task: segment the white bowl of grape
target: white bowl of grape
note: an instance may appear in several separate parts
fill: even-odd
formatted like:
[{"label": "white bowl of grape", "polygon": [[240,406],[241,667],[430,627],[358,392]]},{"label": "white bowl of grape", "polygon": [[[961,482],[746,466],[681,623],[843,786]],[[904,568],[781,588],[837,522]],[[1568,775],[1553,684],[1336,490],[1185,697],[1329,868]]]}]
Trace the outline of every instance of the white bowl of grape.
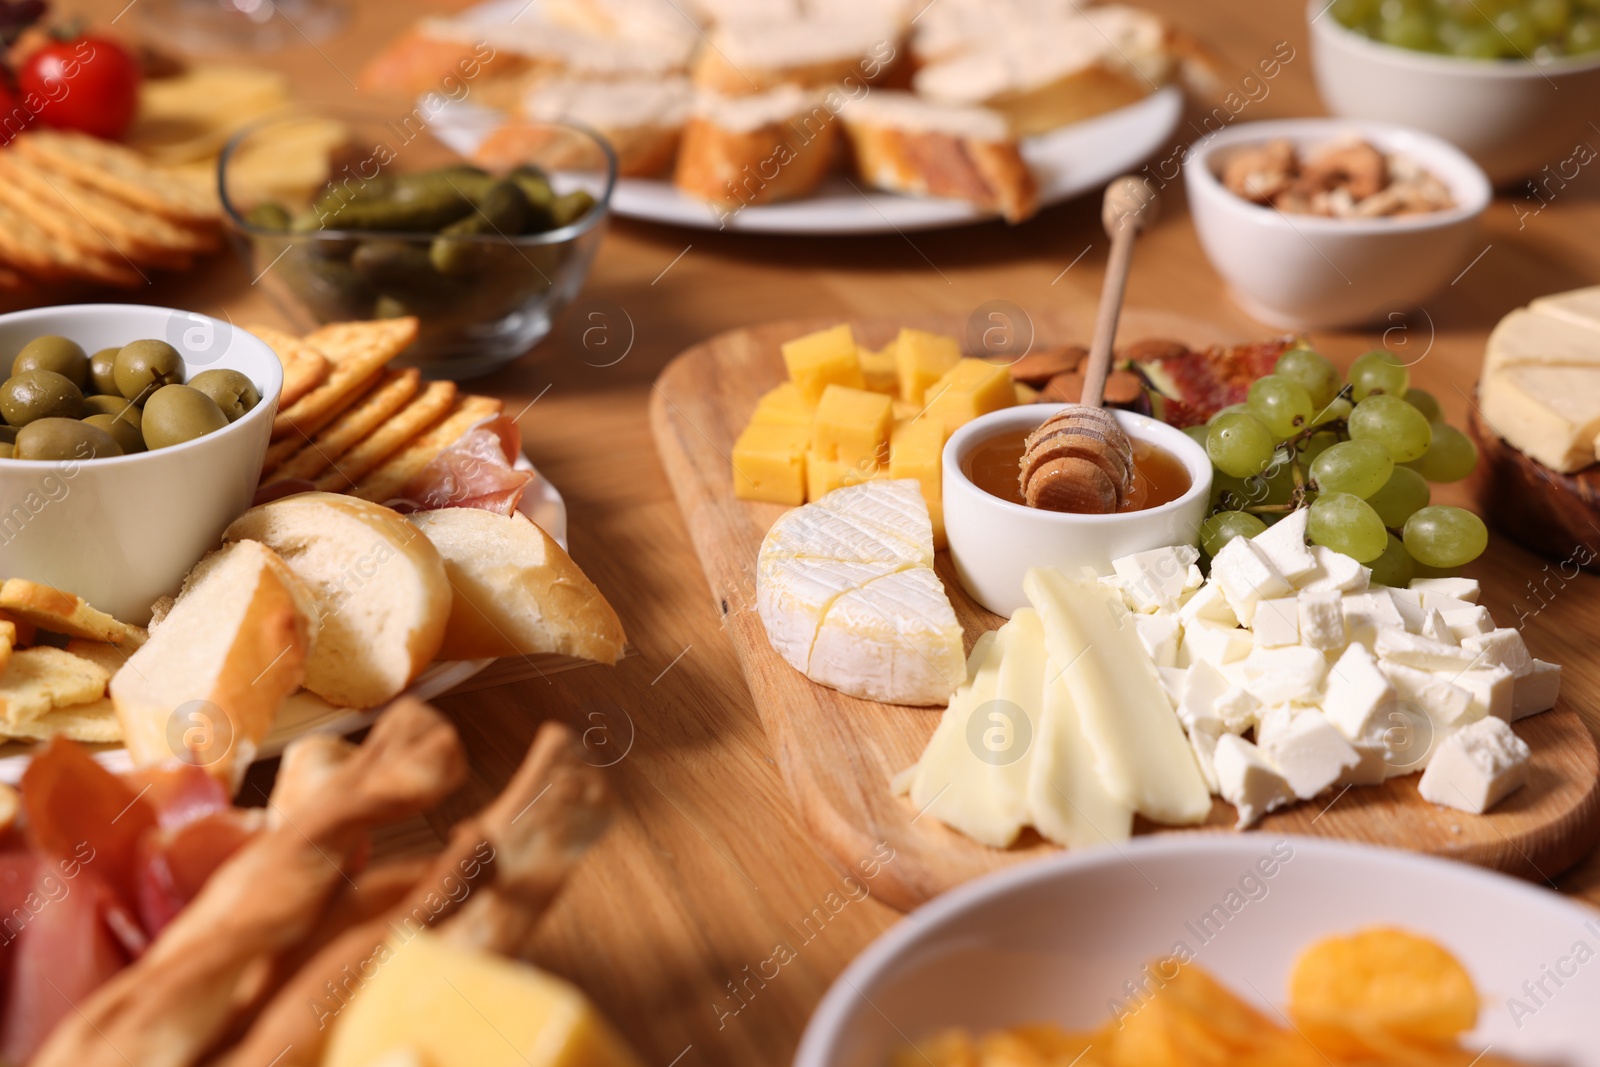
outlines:
[{"label": "white bowl of grape", "polygon": [[1487,548],[1487,530],[1481,518],[1466,509],[1431,504],[1431,483],[1460,481],[1475,469],[1478,450],[1468,435],[1445,422],[1434,396],[1411,385],[1406,363],[1386,350],[1374,350],[1356,358],[1346,379],[1332,362],[1308,346],[1286,349],[1271,374],[1252,382],[1246,402],[1219,410],[1206,425],[1184,430],[1204,446],[1215,468],[1210,513],[1201,526],[1201,549],[1211,558],[1234,536],[1252,536],[1305,508],[1309,542],[1351,557],[1371,569],[1370,582],[1404,589],[1413,578],[1452,576]]},{"label": "white bowl of grape", "polygon": [[1595,154],[1585,144],[1600,88],[1600,0],[1332,0],[1308,0],[1313,67],[1322,101],[1333,114],[1353,119],[1380,119],[1424,130],[1451,142],[1473,157],[1497,187],[1532,177],[1541,201],[1560,191]]}]

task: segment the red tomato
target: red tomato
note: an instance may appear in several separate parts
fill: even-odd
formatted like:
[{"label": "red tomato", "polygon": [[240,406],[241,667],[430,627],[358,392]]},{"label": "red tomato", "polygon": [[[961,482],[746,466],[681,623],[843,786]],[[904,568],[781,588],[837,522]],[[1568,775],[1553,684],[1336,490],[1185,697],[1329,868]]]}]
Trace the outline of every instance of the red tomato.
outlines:
[{"label": "red tomato", "polygon": [[17,76],[24,104],[42,123],[56,128],[79,131],[107,139],[119,139],[131,124],[137,107],[140,72],[137,62],[122,46],[106,38],[85,36],[69,41],[52,41],[26,58]]},{"label": "red tomato", "polygon": [[34,116],[24,105],[22,95],[0,78],[0,147],[8,144],[32,123]]}]

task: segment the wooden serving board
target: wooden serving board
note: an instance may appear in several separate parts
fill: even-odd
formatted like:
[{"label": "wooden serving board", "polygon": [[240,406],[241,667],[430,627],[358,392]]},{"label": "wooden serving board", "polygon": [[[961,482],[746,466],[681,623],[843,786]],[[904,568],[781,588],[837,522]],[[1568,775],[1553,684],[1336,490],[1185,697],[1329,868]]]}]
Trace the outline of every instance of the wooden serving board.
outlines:
[{"label": "wooden serving board", "polygon": [[1489,426],[1475,403],[1468,410],[1468,431],[1479,447],[1480,461],[1470,478],[1470,487],[1483,512],[1497,529],[1527,549],[1572,569],[1600,572],[1600,553],[1594,546],[1600,534],[1600,464],[1567,474],[1551,470],[1514,448]]},{"label": "wooden serving board", "polygon": [[[779,343],[833,323],[806,319],[721,334],[679,355],[656,380],[650,419],[657,446],[710,585],[714,604],[733,643],[792,800],[823,850],[846,871],[894,849],[874,881],[875,896],[907,910],[958,884],[1008,864],[1055,850],[1033,834],[1006,851],[986,848],[919,814],[890,790],[890,778],[917,761],[943,710],[873,703],[814,684],[783,661],[770,646],[755,608],[755,565],[761,539],[784,507],[738,500],[733,493],[729,454],[760,394],[785,379]],[[1528,784],[1484,817],[1433,806],[1418,796],[1416,774],[1375,787],[1352,788],[1336,799],[1301,803],[1261,821],[1259,833],[1327,836],[1409,848],[1530,877],[1551,878],[1591,850],[1600,834],[1600,760],[1594,739],[1563,696],[1563,706],[1517,724],[1517,732],[1534,748]],[[1122,338],[1173,337],[1194,345],[1231,341],[1207,326],[1174,316],[1128,309],[1120,331]],[[971,646],[977,636],[1003,622],[965,596],[943,552],[937,567]],[[932,317],[854,322],[859,340],[874,347],[888,342],[904,324],[963,336],[966,322]],[[1040,345],[1087,341],[1092,323],[1064,318],[1035,324]],[[1234,811],[1219,799],[1206,826],[1182,830],[1139,825],[1135,832],[1232,832]]]}]

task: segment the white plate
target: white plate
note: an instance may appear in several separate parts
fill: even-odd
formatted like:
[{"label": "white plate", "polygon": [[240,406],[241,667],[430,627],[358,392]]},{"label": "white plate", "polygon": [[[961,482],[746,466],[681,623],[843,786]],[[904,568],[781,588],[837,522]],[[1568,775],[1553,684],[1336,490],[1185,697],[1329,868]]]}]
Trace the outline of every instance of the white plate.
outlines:
[{"label": "white plate", "polygon": [[[991,220],[996,217],[960,201],[912,197],[873,190],[852,179],[837,175],[826,180],[811,196],[790,202],[747,207],[727,214],[680,192],[667,178],[619,178],[612,196],[611,210],[618,215],[697,229],[816,235],[905,232],[959,226]],[[1038,182],[1040,207],[1052,205],[1099,188],[1118,175],[1132,171],[1162,147],[1177,148],[1170,140],[1183,112],[1184,93],[1177,86],[1167,86],[1135,104],[1028,139],[1022,142],[1022,153]],[[498,113],[474,104],[448,105],[436,114],[431,132],[454,150],[469,156],[486,131],[494,127]],[[480,21],[492,22],[491,12],[506,5],[498,3],[473,9]]]},{"label": "white plate", "polygon": [[[280,721],[262,742],[256,754],[257,762],[278,756],[292,739],[312,733],[348,734],[370,726],[383,709],[349,710],[334,716],[319,716],[297,721]],[[535,474],[519,502],[517,509],[544,529],[563,549],[567,548],[567,514],[563,497],[523,454],[518,456],[514,468]],[[406,691],[406,695],[427,701],[447,693],[493,664],[493,659],[465,661],[439,661],[429,666]],[[32,758],[34,745],[18,742],[0,743],[0,782],[17,785]],[[114,772],[123,773],[133,769],[127,750],[119,745],[95,745],[95,760]]]},{"label": "white plate", "polygon": [[[1566,1067],[1599,1067],[1600,914],[1534,885],[1465,865],[1399,851],[1318,839],[1252,835],[1142,838],[1116,849],[1092,849],[1021,864],[958,888],[921,907],[867,948],[834,983],[810,1021],[794,1061],[795,1067],[885,1067],[893,1050],[952,1025],[979,1030],[1049,1020],[1074,1029],[1094,1029],[1113,1018],[1111,1003],[1130,1004],[1129,983],[1142,983],[1147,962],[1172,956],[1180,943],[1230,990],[1271,1010],[1285,1005],[1287,976],[1297,955],[1319,937],[1390,924],[1436,939],[1464,963],[1483,998],[1479,1025],[1468,1040],[1499,1055]],[[864,865],[855,882],[870,892],[871,884]]]}]

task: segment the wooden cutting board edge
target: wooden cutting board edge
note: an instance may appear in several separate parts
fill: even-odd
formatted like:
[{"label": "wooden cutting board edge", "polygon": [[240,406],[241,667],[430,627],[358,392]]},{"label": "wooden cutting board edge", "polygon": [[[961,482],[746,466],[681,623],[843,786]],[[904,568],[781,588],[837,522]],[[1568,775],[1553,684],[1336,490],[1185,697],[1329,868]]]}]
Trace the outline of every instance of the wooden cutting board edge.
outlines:
[{"label": "wooden cutting board edge", "polygon": [[[912,709],[857,700],[807,681],[773,653],[755,609],[754,546],[784,507],[744,502],[732,497],[728,451],[759,394],[782,379],[776,343],[831,324],[833,320],[805,319],[728,331],[676,356],[656,379],[649,413],[657,449],[708,581],[713,604],[728,631],[791,799],[823,853],[846,875],[876,870],[867,888],[883,902],[905,911],[968,879],[1057,849],[1029,833],[1024,844],[1004,850],[986,849],[913,812],[905,801],[888,796],[888,778],[915,760],[921,743],[895,745],[900,753],[882,751],[881,740],[905,741],[893,734],[931,733],[941,709]],[[1406,817],[1437,827],[1428,841],[1414,839],[1405,847],[1547,882],[1593,850],[1600,837],[1600,749],[1578,715],[1560,707],[1518,725],[1535,739],[1534,779],[1556,774],[1562,807],[1544,818],[1530,819],[1514,797],[1484,818],[1432,806],[1418,798]],[[1393,847],[1407,825],[1379,807],[1385,796],[1402,800],[1416,791],[1415,776],[1339,798],[1321,812],[1312,801],[1264,819],[1258,832],[1335,836]],[[932,316],[920,323],[901,318],[853,323],[867,343],[882,343],[903,323],[950,331],[954,320]],[[1179,317],[1130,311],[1127,321],[1152,320],[1162,333],[1195,342]],[[960,613],[970,642],[995,620],[967,601]],[[1232,808],[1219,801],[1203,831],[1231,833]],[[752,374],[726,373],[725,356],[765,353],[765,369],[736,357]],[[861,733],[882,716],[913,717],[874,736]],[[940,570],[954,602],[966,601],[942,556]],[[813,703],[821,713],[802,717],[792,712],[796,698]],[[1465,819],[1494,833],[1469,835],[1460,829]],[[1200,343],[1224,340],[1205,327]],[[1159,828],[1156,833],[1195,832],[1195,828]],[[822,752],[846,768],[818,761]]]}]

